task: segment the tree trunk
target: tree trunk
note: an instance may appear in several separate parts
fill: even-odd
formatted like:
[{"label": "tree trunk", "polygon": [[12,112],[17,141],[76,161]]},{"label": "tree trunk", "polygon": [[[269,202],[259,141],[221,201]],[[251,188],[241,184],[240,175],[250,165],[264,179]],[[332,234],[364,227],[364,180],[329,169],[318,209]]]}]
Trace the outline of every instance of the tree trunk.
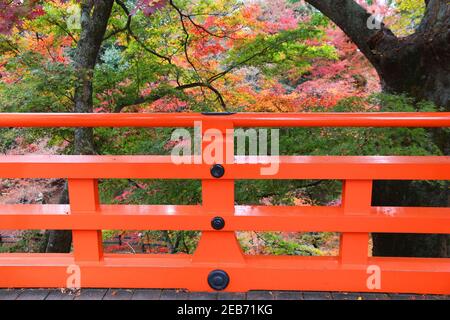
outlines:
[{"label": "tree trunk", "polygon": [[[76,55],[74,59],[75,67],[77,78],[74,97],[75,103],[74,112],[79,113],[89,113],[93,112],[93,75],[100,48],[103,41],[114,0],[96,1],[98,0],[83,0],[81,3],[81,33],[77,44]],[[92,128],[77,128],[75,131],[74,144],[74,154],[88,155],[95,153]],[[70,252],[72,235],[70,231],[56,230],[49,232],[46,252]],[[68,203],[68,192],[66,183],[60,203],[64,204]]]},{"label": "tree trunk", "polygon": [[[46,230],[45,239],[47,243],[44,251],[48,253],[59,253],[70,252],[72,239],[72,235],[71,231],[55,230]],[[63,191],[59,200],[59,204],[68,204],[69,202],[68,194],[67,181],[64,185]]]},{"label": "tree trunk", "polygon": [[[418,181],[374,181],[372,205],[377,206],[436,206],[443,207],[447,206],[448,198],[448,186],[444,188],[436,188],[426,182]],[[378,256],[427,257],[450,257],[450,238],[448,235],[390,234],[373,234],[373,256]]]},{"label": "tree trunk", "polygon": [[[450,35],[449,28],[450,16],[449,6],[442,1],[429,1],[427,11],[417,32],[410,36],[392,43],[392,47],[386,46],[384,50],[385,54],[379,59],[378,72],[382,81],[384,91],[390,93],[405,93],[419,100],[430,100],[445,110],[450,111],[450,58]],[[386,234],[373,234],[373,256],[436,257],[450,257],[450,235]],[[442,189],[426,190],[426,183],[414,183],[407,181],[374,181],[373,206],[437,206],[444,207],[448,205],[448,185]],[[434,143],[439,147],[444,154],[449,155],[450,138],[445,130],[432,129]]]},{"label": "tree trunk", "polygon": [[437,105],[449,110],[450,106],[450,55],[450,7],[446,0],[426,0],[427,7],[423,18],[415,33],[406,37],[398,38],[382,22],[379,29],[368,29],[370,14],[353,0],[306,0],[311,4],[336,23],[357,46],[372,64],[379,74],[384,90],[393,93],[405,93],[419,100],[426,99],[432,101]]},{"label": "tree trunk", "polygon": [[[337,24],[358,47],[376,69],[380,77],[384,92],[399,94],[406,94],[418,100],[430,100],[445,110],[450,111],[450,23],[450,7],[447,0],[425,0],[426,8],[424,16],[415,33],[403,38],[397,38],[383,23],[378,29],[369,29],[367,24],[370,14],[353,0],[306,0]],[[427,182],[395,181],[374,181],[372,206],[448,206],[448,187],[441,190],[427,190]],[[378,256],[450,257],[450,235],[412,235],[390,234],[373,234],[373,255]],[[432,130],[434,143],[440,148],[445,155],[449,154],[450,136],[443,130]]]}]

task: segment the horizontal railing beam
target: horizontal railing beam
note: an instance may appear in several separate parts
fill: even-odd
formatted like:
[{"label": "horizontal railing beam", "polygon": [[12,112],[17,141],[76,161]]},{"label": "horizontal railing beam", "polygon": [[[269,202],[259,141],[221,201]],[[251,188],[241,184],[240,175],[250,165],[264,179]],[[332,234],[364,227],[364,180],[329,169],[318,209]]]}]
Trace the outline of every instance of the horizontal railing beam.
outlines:
[{"label": "horizontal railing beam", "polygon": [[[337,291],[415,293],[446,294],[450,293],[450,259],[440,258],[369,258],[365,264],[349,265],[341,264],[339,257],[264,256],[245,256],[244,262],[225,265],[227,272],[232,280],[225,291],[272,290],[288,290]],[[105,254],[104,260],[99,263],[79,264],[81,275],[81,286],[91,288],[184,288],[193,291],[212,291],[207,282],[207,276],[211,270],[217,268],[217,263],[195,262],[190,255],[147,255]],[[67,269],[76,263],[70,254],[5,254],[0,256],[0,287],[65,287],[67,280]],[[381,288],[372,288],[367,287],[368,267],[377,266],[381,271]]]},{"label": "horizontal railing beam", "polygon": [[[235,164],[224,164],[226,174],[220,179],[325,179],[354,180],[363,179],[374,180],[378,179],[403,180],[450,180],[450,156],[298,156],[280,156],[279,161],[279,167],[275,174],[269,175],[262,174],[260,169],[269,167],[268,158],[262,161],[252,161],[249,157],[243,158],[235,157]],[[97,179],[132,178],[147,179],[214,179],[210,173],[210,165],[204,164],[174,164],[170,156],[109,156],[29,155],[25,156],[0,156],[0,178],[52,178]]]},{"label": "horizontal railing beam", "polygon": [[1,113],[0,120],[0,127],[192,127],[196,121],[221,121],[225,118],[236,127],[450,127],[450,112],[426,112],[422,113],[416,112],[396,112],[392,113],[242,113],[226,115],[205,115],[193,113],[172,113],[144,114],[140,113],[100,114],[49,113]]},{"label": "horizontal railing beam", "polygon": [[[235,215],[227,217],[223,231],[276,231],[327,232],[370,232],[450,234],[450,208],[398,207],[371,207],[369,215],[344,215],[345,209],[341,207],[243,206],[235,206]],[[138,229],[155,230],[187,230],[212,231],[211,222],[212,214],[199,205],[101,205],[99,211],[80,215],[70,214],[68,205],[0,205],[0,229],[30,229],[83,230],[134,230]]]}]

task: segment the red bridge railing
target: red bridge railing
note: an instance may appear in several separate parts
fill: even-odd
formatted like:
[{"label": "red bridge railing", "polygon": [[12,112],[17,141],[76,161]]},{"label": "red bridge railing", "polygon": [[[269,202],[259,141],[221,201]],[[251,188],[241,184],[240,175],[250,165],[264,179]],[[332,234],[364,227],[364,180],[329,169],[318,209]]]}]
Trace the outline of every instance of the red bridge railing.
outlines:
[{"label": "red bridge railing", "polygon": [[[0,229],[44,229],[73,230],[73,252],[69,254],[0,253],[0,287],[66,287],[71,276],[78,276],[78,285],[86,287],[157,288],[184,288],[197,291],[223,290],[228,291],[267,290],[364,291],[450,294],[450,258],[369,257],[369,236],[371,232],[450,234],[450,208],[398,207],[372,207],[372,180],[450,180],[450,156],[280,156],[278,171],[272,175],[261,175],[261,170],[271,158],[231,157],[231,161],[221,164],[224,171],[213,177],[209,163],[174,164],[170,156],[78,156],[48,155],[8,156],[0,156],[0,178],[68,178],[70,205],[0,205]],[[237,114],[219,115],[181,114],[0,114],[0,127],[193,127],[195,121],[201,121],[203,132],[213,127],[224,135],[223,145],[230,147],[234,141],[225,131],[240,127],[450,127],[450,113],[376,113],[362,114],[304,113],[298,114]],[[338,207],[310,206],[234,206],[234,181],[238,179],[330,179],[343,181],[342,205]],[[163,179],[198,179],[202,181],[202,205],[106,205],[99,202],[97,180],[116,178]],[[234,231],[264,231],[341,232],[340,253],[337,257],[270,256],[244,255]],[[194,254],[158,255],[132,254],[103,254],[101,233],[103,229],[138,230],[202,230],[200,242]]]}]

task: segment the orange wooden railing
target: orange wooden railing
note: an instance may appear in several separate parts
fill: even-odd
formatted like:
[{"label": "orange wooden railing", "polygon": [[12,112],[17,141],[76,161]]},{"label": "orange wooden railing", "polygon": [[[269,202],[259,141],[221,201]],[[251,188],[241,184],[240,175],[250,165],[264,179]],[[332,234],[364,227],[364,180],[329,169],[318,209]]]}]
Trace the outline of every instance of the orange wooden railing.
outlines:
[{"label": "orange wooden railing", "polygon": [[[224,174],[221,178],[212,177],[208,163],[175,165],[168,156],[30,156],[0,156],[0,178],[68,178],[70,205],[0,205],[0,229],[48,229],[73,230],[73,254],[0,253],[0,287],[65,287],[73,266],[79,267],[81,287],[178,288],[206,291],[223,288],[227,291],[246,291],[252,289],[401,292],[450,294],[450,258],[434,258],[370,257],[368,250],[370,232],[450,234],[450,208],[372,207],[372,180],[450,180],[450,157],[442,156],[280,156],[279,171],[274,175],[261,175],[260,169],[267,164],[237,161],[223,164]],[[0,127],[188,127],[201,120],[203,130],[214,128],[224,131],[236,127],[298,127],[302,126],[355,127],[450,127],[450,113],[379,113],[361,114],[304,113],[300,114],[239,114],[217,115],[183,114],[0,114]],[[234,183],[235,179],[336,179],[344,181],[342,205],[337,207],[234,206]],[[114,178],[165,179],[200,179],[202,183],[202,205],[104,205],[99,203],[97,180]],[[268,256],[243,255],[234,232],[246,230],[262,231],[341,232],[339,257]],[[194,254],[158,255],[103,254],[101,234],[102,229],[143,230],[202,230],[202,236]],[[234,144],[229,135],[223,143]],[[376,275],[375,287],[369,284]]]}]

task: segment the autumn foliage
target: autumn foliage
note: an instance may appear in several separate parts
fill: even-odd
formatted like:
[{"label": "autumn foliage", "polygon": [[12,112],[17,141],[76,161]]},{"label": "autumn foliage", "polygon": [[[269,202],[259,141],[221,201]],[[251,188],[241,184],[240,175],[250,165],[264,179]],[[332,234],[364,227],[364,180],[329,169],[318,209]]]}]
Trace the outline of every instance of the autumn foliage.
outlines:
[{"label": "autumn foliage", "polygon": [[[377,76],[363,56],[341,31],[328,22],[316,22],[312,13],[302,11],[304,4],[290,4],[283,0],[269,1],[257,1],[244,5],[234,1],[200,2],[196,5],[185,2],[139,0],[134,7],[127,8],[127,17],[119,6],[115,7],[110,24],[112,37],[105,42],[99,74],[114,73],[113,79],[99,84],[95,97],[95,112],[175,112],[201,109],[282,112],[302,111],[312,107],[332,107],[341,99],[352,96],[363,96],[380,90]],[[6,84],[16,84],[26,78],[29,71],[24,55],[33,55],[43,66],[66,65],[69,70],[79,30],[68,13],[76,14],[77,1],[55,1],[42,4],[38,1],[0,1],[2,18],[0,28],[4,43],[0,60],[1,81]],[[115,31],[127,23],[128,17],[132,22],[133,34]],[[138,74],[146,66],[155,72],[146,76],[145,71]],[[148,31],[147,23],[162,27]]]}]

